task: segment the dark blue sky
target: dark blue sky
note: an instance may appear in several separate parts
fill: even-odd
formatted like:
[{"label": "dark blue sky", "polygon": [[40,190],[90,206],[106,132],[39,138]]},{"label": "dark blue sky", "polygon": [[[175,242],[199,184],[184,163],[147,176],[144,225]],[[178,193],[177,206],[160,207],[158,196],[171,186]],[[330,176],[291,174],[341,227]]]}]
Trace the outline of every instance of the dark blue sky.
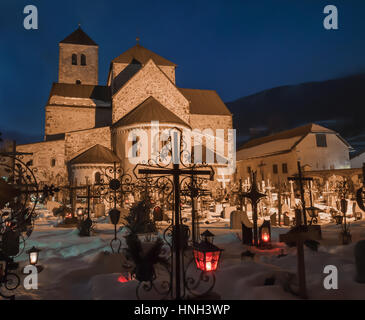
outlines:
[{"label": "dark blue sky", "polygon": [[[58,55],[58,42],[76,29],[79,22],[88,35],[99,44],[99,79],[101,84],[105,84],[110,60],[134,45],[136,36],[140,36],[142,45],[178,64],[176,85],[191,88],[216,89],[225,102],[276,86],[328,79],[365,71],[365,0],[359,0],[314,0],[190,1],[186,0],[176,1],[106,1],[66,0],[62,1],[2,0],[0,6],[1,13],[0,26],[1,47],[0,54],[0,101],[1,107],[0,132],[17,131],[41,138],[44,124],[44,108],[53,81],[57,81]],[[339,11],[339,30],[330,31],[323,29],[323,7],[328,4],[336,4]],[[39,13],[39,30],[28,30],[23,29],[23,7],[29,4],[37,5]]]}]

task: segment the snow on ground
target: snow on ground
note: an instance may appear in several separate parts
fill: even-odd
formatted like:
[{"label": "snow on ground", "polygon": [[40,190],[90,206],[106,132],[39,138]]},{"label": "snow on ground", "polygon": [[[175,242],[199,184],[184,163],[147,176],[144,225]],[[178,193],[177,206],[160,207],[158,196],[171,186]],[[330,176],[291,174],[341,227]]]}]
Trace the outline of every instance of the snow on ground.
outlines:
[{"label": "snow on ground", "polygon": [[[26,249],[35,246],[41,249],[39,264],[45,267],[39,275],[39,290],[25,290],[21,285],[15,292],[18,299],[136,299],[137,280],[125,282],[118,281],[124,269],[122,255],[112,254],[109,244],[113,236],[113,227],[106,218],[100,218],[96,226],[94,236],[80,238],[76,229],[56,228],[58,220],[45,210],[40,210],[34,232],[26,243]],[[296,248],[289,248],[278,241],[279,234],[287,232],[288,228],[272,227],[273,248],[269,250],[250,249],[256,254],[254,258],[241,258],[241,253],[249,249],[240,242],[240,230],[229,230],[229,221],[218,219],[210,224],[200,223],[200,231],[208,229],[216,235],[214,243],[224,250],[216,277],[214,291],[221,295],[222,299],[298,299],[294,295],[284,290],[283,286],[291,274],[296,274],[297,266]],[[340,245],[339,235],[340,226],[329,224],[322,225],[323,239],[317,253],[305,247],[305,256],[308,294],[310,299],[365,299],[365,284],[355,283],[354,245],[357,241],[365,238],[365,220],[355,222],[351,222],[352,244],[345,246]],[[323,286],[323,280],[326,275],[322,272],[326,265],[334,265],[338,268],[339,282],[339,290],[326,290]],[[28,259],[27,254],[23,253],[15,260],[20,262],[20,268],[26,264]],[[264,286],[265,279],[272,277],[276,279],[274,285]],[[124,229],[119,228],[118,236],[125,246],[123,235]],[[279,253],[285,253],[286,256],[278,258]],[[161,233],[166,225],[161,223]],[[157,297],[148,296],[152,299]]]}]

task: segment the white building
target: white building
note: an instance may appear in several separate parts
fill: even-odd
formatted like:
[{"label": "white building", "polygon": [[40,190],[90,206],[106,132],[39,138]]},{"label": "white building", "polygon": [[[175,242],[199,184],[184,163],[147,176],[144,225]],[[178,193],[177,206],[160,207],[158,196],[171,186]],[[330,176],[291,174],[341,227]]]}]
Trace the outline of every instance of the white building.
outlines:
[{"label": "white building", "polygon": [[313,123],[285,131],[252,140],[243,145],[237,152],[237,178],[247,179],[252,171],[257,171],[259,181],[268,179],[274,183],[281,181],[286,181],[287,177],[297,173],[297,161],[300,160],[303,169],[309,171],[340,169],[350,168],[349,150],[351,147],[339,134],[334,131],[319,125]]}]

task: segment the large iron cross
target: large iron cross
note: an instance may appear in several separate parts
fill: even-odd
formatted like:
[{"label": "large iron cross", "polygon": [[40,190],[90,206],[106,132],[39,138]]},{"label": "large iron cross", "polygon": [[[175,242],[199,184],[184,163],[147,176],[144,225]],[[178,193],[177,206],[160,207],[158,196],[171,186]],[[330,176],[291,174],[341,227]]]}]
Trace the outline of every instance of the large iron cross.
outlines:
[{"label": "large iron cross", "polygon": [[91,194],[91,189],[90,185],[87,185],[86,187],[87,191],[86,196],[77,196],[78,199],[87,199],[87,214],[89,220],[90,218],[90,199],[96,199],[101,197],[99,195],[95,195]]},{"label": "large iron cross", "polygon": [[313,178],[311,177],[303,177],[301,169],[301,166],[300,161],[297,161],[298,172],[298,176],[296,176],[288,177],[288,180],[291,181],[295,181],[299,182],[300,193],[301,197],[302,207],[302,213],[303,217],[304,225],[307,225],[306,208],[305,200],[304,195],[304,189],[303,182],[306,181],[313,181]]},{"label": "large iron cross", "polygon": [[252,219],[253,219],[254,239],[254,245],[258,247],[258,233],[257,222],[258,218],[257,207],[258,202],[264,197],[266,197],[266,194],[260,193],[257,186],[256,176],[256,172],[252,172],[252,183],[249,192],[247,192],[243,193],[243,197],[245,197],[249,199],[252,205],[253,214]]},{"label": "large iron cross", "polygon": [[[175,258],[175,278],[176,276],[175,296],[177,300],[181,300],[181,283],[182,279],[181,266],[181,257],[182,251],[180,242],[182,238],[180,229],[181,225],[180,220],[180,177],[185,176],[189,176],[193,177],[201,175],[205,176],[209,176],[212,181],[214,177],[214,171],[210,166],[210,170],[196,169],[194,166],[190,167],[180,166],[181,159],[180,158],[180,146],[177,132],[173,132],[172,159],[172,168],[159,166],[157,163],[156,166],[143,164],[137,164],[134,170],[138,172],[141,175],[152,175],[162,177],[169,176],[173,176],[174,196],[174,222],[173,243]],[[145,168],[138,168],[142,166]]]}]

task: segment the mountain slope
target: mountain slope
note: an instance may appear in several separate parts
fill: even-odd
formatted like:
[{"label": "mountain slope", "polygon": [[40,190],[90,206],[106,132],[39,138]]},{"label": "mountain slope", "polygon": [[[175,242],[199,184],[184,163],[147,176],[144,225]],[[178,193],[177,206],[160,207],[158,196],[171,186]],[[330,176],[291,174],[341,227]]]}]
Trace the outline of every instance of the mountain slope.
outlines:
[{"label": "mountain slope", "polygon": [[297,126],[310,122],[315,122],[326,126],[341,133],[343,136],[351,141],[355,137],[365,133],[365,74],[359,74],[350,76],[321,82],[312,82],[289,86],[283,86],[270,89],[230,102],[226,103],[231,112],[234,114],[233,118],[234,126],[238,131],[238,141],[242,141],[249,136],[253,137],[250,132],[250,128],[264,128],[267,130],[260,132],[263,134],[268,134],[291,128]]}]

